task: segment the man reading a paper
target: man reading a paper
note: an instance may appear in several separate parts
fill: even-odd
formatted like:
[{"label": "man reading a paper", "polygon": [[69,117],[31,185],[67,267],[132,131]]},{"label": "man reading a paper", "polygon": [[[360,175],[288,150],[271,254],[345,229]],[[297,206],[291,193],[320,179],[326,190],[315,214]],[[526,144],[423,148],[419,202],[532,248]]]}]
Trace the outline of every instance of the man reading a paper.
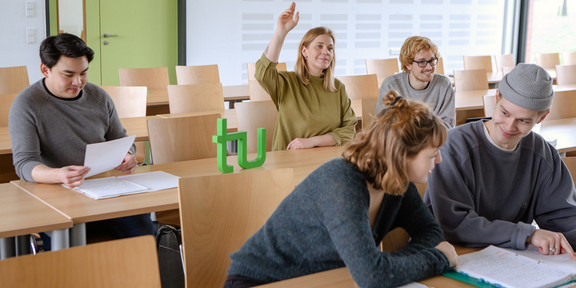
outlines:
[{"label": "man reading a paper", "polygon": [[[17,175],[23,180],[44,183],[62,183],[72,187],[80,186],[89,169],[83,166],[86,145],[126,137],[126,132],[120,121],[111,98],[98,86],[87,82],[89,63],[93,58],[94,52],[79,37],[69,34],[60,34],[45,39],[40,46],[41,71],[45,78],[24,89],[15,99],[11,108],[9,118],[9,130],[12,147],[14,164]],[[138,215],[87,224],[87,231],[90,237],[92,226],[113,237],[120,238],[149,234],[153,234],[153,226],[148,215]],[[117,169],[129,174],[138,164],[132,155],[135,149],[133,146]]]},{"label": "man reading a paper", "polygon": [[[576,236],[576,193],[571,175],[555,148],[539,135],[531,131],[536,124],[542,122],[549,112],[553,97],[552,79],[544,69],[534,64],[520,64],[501,79],[495,102],[495,108],[492,120],[469,123],[455,128],[449,131],[447,140],[441,149],[444,162],[437,165],[428,179],[425,201],[441,225],[447,240],[454,244],[476,247],[491,245],[522,250],[533,244],[544,254],[568,253],[575,260]],[[534,220],[539,226],[532,225]]]}]

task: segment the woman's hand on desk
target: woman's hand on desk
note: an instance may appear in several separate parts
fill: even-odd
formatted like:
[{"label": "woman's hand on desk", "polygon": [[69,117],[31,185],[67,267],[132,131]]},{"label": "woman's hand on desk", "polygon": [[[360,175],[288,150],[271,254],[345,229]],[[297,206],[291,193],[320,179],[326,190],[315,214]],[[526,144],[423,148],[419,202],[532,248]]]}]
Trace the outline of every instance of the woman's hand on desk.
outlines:
[{"label": "woman's hand on desk", "polygon": [[286,150],[303,149],[318,147],[333,146],[337,144],[336,140],[329,134],[324,134],[324,135],[309,137],[311,138],[297,138],[291,141],[287,146]]},{"label": "woman's hand on desk", "polygon": [[458,255],[453,245],[446,241],[442,241],[436,246],[434,247],[444,253],[444,255],[448,258],[450,265],[450,267],[455,267],[458,263]]},{"label": "woman's hand on desk", "polygon": [[555,255],[567,253],[574,260],[576,260],[576,255],[570,244],[562,233],[554,232],[547,230],[543,229],[535,230],[531,237],[528,238],[527,242],[532,245],[538,247],[541,254],[548,255]]}]

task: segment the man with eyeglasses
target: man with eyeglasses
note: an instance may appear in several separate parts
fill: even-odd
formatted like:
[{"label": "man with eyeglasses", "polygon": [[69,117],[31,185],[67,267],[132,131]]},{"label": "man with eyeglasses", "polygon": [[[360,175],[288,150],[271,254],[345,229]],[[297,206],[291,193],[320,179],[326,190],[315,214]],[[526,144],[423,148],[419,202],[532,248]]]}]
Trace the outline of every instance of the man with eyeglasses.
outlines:
[{"label": "man with eyeglasses", "polygon": [[436,115],[440,117],[447,128],[453,128],[455,124],[456,113],[455,112],[455,100],[454,91],[450,81],[446,76],[439,74],[435,74],[436,65],[440,56],[438,48],[429,38],[418,36],[414,36],[406,39],[401,49],[399,58],[403,72],[392,75],[386,78],[383,82],[380,88],[378,101],[376,109],[376,114],[383,109],[382,104],[382,98],[391,89],[398,91],[401,96],[429,104]]}]

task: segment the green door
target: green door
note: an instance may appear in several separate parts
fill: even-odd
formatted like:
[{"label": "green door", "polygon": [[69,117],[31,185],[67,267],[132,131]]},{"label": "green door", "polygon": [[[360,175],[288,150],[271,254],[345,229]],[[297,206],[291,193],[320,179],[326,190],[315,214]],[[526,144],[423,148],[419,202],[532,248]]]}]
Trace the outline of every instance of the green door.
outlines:
[{"label": "green door", "polygon": [[118,72],[119,68],[167,67],[170,74],[171,83],[175,83],[175,68],[178,60],[177,41],[177,14],[178,0],[100,0],[98,1],[85,1],[86,7],[86,31],[87,43],[95,52],[95,57],[90,66],[89,81],[96,84],[107,85],[119,85]]}]

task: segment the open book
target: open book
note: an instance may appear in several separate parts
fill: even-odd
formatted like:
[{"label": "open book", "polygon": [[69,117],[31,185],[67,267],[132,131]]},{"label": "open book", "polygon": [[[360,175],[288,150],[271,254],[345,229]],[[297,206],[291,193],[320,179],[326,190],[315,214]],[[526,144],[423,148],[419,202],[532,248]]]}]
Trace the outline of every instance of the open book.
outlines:
[{"label": "open book", "polygon": [[151,172],[111,177],[86,180],[80,186],[73,189],[91,198],[96,199],[101,199],[139,193],[155,191],[177,187],[179,177],[162,171]]},{"label": "open book", "polygon": [[568,254],[558,255],[543,255],[539,253],[536,247],[530,245],[529,249],[521,251],[501,248],[494,246],[490,246],[479,251],[459,256],[459,262],[456,268],[456,272],[448,272],[443,275],[471,283],[480,287],[541,288],[558,287],[576,280],[576,261],[571,259]]}]

